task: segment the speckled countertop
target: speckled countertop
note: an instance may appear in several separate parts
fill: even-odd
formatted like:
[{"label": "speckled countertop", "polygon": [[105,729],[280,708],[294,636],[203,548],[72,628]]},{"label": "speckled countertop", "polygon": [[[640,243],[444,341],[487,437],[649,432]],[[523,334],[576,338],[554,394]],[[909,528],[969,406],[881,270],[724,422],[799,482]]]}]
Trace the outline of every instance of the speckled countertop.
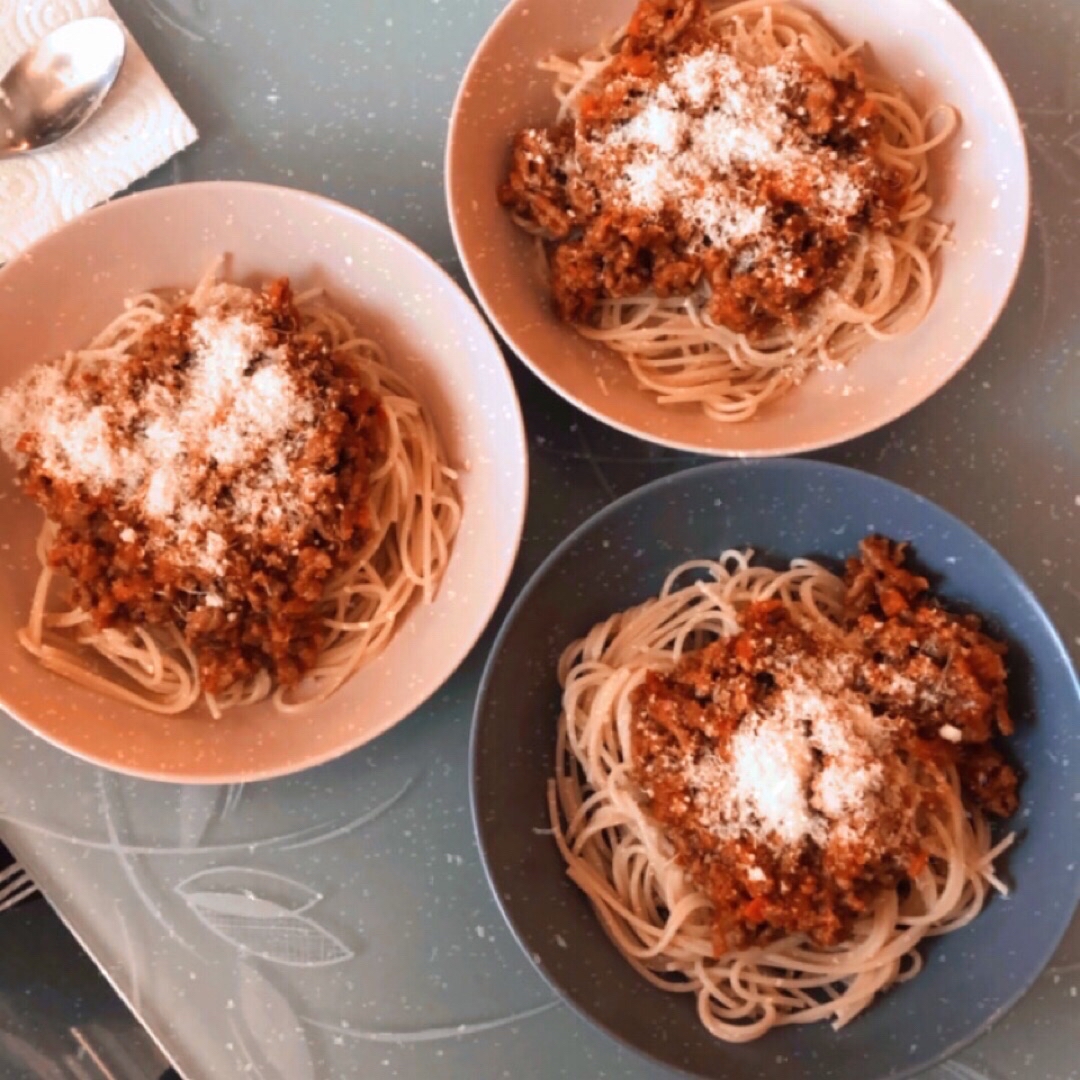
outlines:
[{"label": "speckled countertop", "polygon": [[[557,1004],[505,929],[484,880],[468,811],[467,740],[473,699],[491,631],[442,692],[387,736],[337,763],[286,780],[240,788],[178,788],[128,781],[74,761],[1,717],[7,749],[0,762],[0,834],[30,866],[48,896],[186,1076],[283,1078],[394,1077],[642,1077],[659,1075]],[[247,178],[320,191],[381,218],[420,244],[460,279],[443,203],[442,158],[448,112],[466,60],[499,8],[499,0],[113,0],[201,134],[200,142],[147,182]],[[981,532],[1030,582],[1076,657],[1080,652],[1080,574],[1075,545],[1080,504],[1080,309],[1071,261],[1080,242],[1080,11],[1074,0],[961,0],[960,6],[1004,69],[1025,123],[1034,178],[1034,225],[1016,292],[1002,321],[975,359],[935,398],[884,430],[821,456],[893,478],[940,503]],[[530,438],[533,498],[511,594],[559,538],[615,495],[697,460],[623,437],[574,412],[514,363]],[[1045,975],[1014,1010],[958,1058],[926,1074],[934,1080],[1063,1080],[1080,1075],[1080,922],[1074,924]],[[208,897],[225,891],[239,898],[232,912]]]}]

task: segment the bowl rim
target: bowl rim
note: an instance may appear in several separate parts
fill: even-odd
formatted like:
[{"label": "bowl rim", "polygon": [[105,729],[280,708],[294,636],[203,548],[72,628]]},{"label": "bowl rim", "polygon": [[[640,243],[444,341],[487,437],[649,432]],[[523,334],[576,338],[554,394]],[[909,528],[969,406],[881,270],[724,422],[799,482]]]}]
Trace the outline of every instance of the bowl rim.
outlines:
[{"label": "bowl rim", "polygon": [[[848,443],[891,424],[927,401],[956,376],[980,350],[1001,317],[1015,289],[1029,240],[1032,211],[1030,159],[1023,124],[1008,84],[987,46],[966,18],[947,0],[917,0],[956,19],[968,34],[969,43],[1001,93],[1004,109],[997,123],[1006,130],[1020,152],[1020,196],[1023,204],[1022,229],[1006,285],[995,305],[986,309],[971,343],[962,350],[962,358],[928,381],[922,396],[901,407],[886,410],[878,417],[858,422],[838,435],[808,439],[775,448],[722,448],[647,431],[612,416],[571,393],[524,350],[480,284],[469,246],[463,242],[459,205],[454,196],[456,170],[453,165],[471,83],[502,27],[527,12],[531,0],[510,0],[482,36],[465,69],[450,111],[443,162],[445,200],[455,249],[474,297],[504,343],[546,386],[580,410],[612,428],[643,441],[673,449],[720,458],[765,459],[810,452]],[[826,10],[832,0],[786,0],[798,7]],[[721,431],[725,425],[717,421],[716,428]],[[639,386],[640,394],[651,393]]]},{"label": "bowl rim", "polygon": [[[1038,617],[1069,677],[1074,698],[1080,707],[1080,676],[1053,621],[1025,579],[981,534],[936,502],[892,480],[850,466],[812,459],[782,457],[752,460],[716,460],[668,473],[630,490],[585,519],[554,547],[526,580],[499,627],[488,654],[474,704],[469,743],[468,772],[470,811],[484,874],[497,907],[518,946],[551,990],[582,1019],[621,1047],[678,1075],[699,1080],[720,1080],[721,1072],[707,1073],[679,1066],[633,1044],[608,1024],[596,1018],[583,1002],[568,992],[547,965],[534,933],[518,924],[511,901],[503,896],[489,843],[491,828],[485,824],[478,792],[478,775],[484,767],[481,728],[486,724],[483,714],[495,669],[513,625],[529,605],[553,567],[570,553],[587,535],[637,501],[647,503],[655,493],[671,485],[706,476],[720,477],[738,470],[790,469],[830,480],[852,476],[870,479],[885,492],[918,505],[927,505],[946,519],[950,527],[975,542],[1007,571],[1018,595]],[[1071,897],[1067,898],[1048,944],[1030,970],[996,1009],[931,1057],[889,1072],[887,1080],[906,1080],[944,1062],[976,1040],[1019,1003],[1043,973],[1080,909],[1080,875],[1075,876]]]},{"label": "bowl rim", "polygon": [[[508,422],[512,431],[516,485],[521,494],[511,520],[509,556],[499,570],[489,599],[470,621],[472,629],[465,635],[451,635],[445,654],[444,670],[433,683],[409,691],[398,708],[390,711],[348,743],[302,757],[293,763],[237,770],[207,769],[182,772],[128,765],[86,750],[71,747],[53,733],[42,730],[34,719],[8,703],[6,692],[0,683],[0,708],[36,736],[72,756],[120,774],[158,782],[211,785],[269,780],[314,768],[356,751],[408,718],[434,696],[459,669],[491,623],[505,592],[520,550],[529,499],[529,468],[528,441],[520,402],[501,344],[466,292],[435,259],[407,237],[363,211],[326,196],[295,187],[243,180],[211,180],[162,185],[104,202],[41,237],[0,268],[0,289],[5,287],[10,276],[63,233],[84,226],[86,222],[124,213],[127,204],[167,203],[195,191],[224,196],[252,193],[303,202],[336,214],[344,214],[418,260],[475,318],[475,332],[480,342],[490,343],[494,371],[499,372],[507,394]],[[338,692],[346,692],[347,681]]]}]

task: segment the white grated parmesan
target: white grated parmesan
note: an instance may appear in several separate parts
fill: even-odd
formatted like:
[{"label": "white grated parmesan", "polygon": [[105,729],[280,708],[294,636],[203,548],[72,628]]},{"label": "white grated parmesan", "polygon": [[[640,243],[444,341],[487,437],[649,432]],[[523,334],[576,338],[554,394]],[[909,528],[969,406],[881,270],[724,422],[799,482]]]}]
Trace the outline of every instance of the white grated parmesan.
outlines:
[{"label": "white grated parmesan", "polygon": [[796,843],[807,835],[819,841],[823,839],[821,825],[815,820],[806,796],[813,770],[813,756],[810,741],[780,715],[766,714],[753,717],[739,727],[731,743],[731,763],[730,795],[737,818],[758,821],[765,832],[776,833],[785,843]]},{"label": "white grated parmesan", "polygon": [[694,793],[694,803],[706,828],[721,839],[745,835],[762,840],[772,835],[793,847],[807,840],[823,845],[833,831],[848,836],[859,836],[872,820],[874,795],[883,792],[884,770],[878,758],[887,741],[890,719],[874,717],[859,695],[843,687],[840,667],[825,667],[816,687],[797,676],[769,699],[768,707],[746,714],[730,740],[727,760],[714,753],[684,762],[684,773]]},{"label": "white grated parmesan", "polygon": [[[149,544],[176,565],[194,565],[209,573],[222,573],[228,553],[226,539],[209,528],[223,513],[240,532],[285,521],[298,484],[291,479],[290,460],[296,458],[316,417],[316,402],[298,392],[284,347],[274,345],[272,333],[258,321],[254,312],[223,304],[212,307],[191,324],[187,375],[172,388],[154,382],[136,401],[91,407],[77,378],[68,377],[66,361],[35,366],[20,382],[0,393],[0,447],[19,465],[28,457],[17,445],[27,435],[47,475],[80,486],[91,494],[109,491],[146,521],[165,523],[166,529],[151,530]],[[201,502],[200,487],[211,467],[229,484],[232,507],[210,509]],[[315,490],[322,478],[303,475],[299,487]],[[126,529],[121,538],[134,538],[133,530]]]},{"label": "white grated parmesan", "polygon": [[[637,113],[598,136],[593,132],[579,139],[576,152],[583,160],[602,159],[617,163],[616,193],[632,208],[655,214],[667,207],[696,228],[691,250],[705,245],[721,249],[741,246],[765,228],[765,208],[747,189],[741,174],[747,170],[769,173],[813,191],[828,221],[842,223],[861,209],[866,192],[835,165],[835,153],[795,130],[785,110],[799,82],[799,69],[783,61],[756,69],[714,46],[674,60],[659,85],[643,93]],[[790,287],[798,284],[798,277],[788,273],[784,282]]]},{"label": "white grated parmesan", "polygon": [[818,193],[820,201],[837,217],[842,220],[856,213],[862,204],[863,193],[847,174],[840,172],[832,174],[827,184]]}]

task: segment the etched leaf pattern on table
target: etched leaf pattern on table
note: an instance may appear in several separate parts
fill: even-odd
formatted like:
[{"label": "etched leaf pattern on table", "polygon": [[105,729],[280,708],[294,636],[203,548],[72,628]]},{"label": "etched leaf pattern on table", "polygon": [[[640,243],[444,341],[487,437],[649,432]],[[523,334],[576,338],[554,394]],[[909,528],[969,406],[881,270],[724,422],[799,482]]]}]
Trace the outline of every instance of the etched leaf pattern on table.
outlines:
[{"label": "etched leaf pattern on table", "polygon": [[242,962],[238,966],[239,984],[237,993],[238,1003],[237,1016],[230,1012],[229,1019],[230,1028],[245,1058],[244,1073],[269,1080],[315,1080],[316,1072],[308,1041],[295,1011],[279,988],[252,965]]},{"label": "etched leaf pattern on table", "polygon": [[205,42],[214,33],[206,17],[208,13],[206,0],[144,0],[152,20],[157,23],[162,24],[179,33],[189,40],[197,42]]},{"label": "etched leaf pattern on table", "polygon": [[268,871],[234,866],[224,866],[201,871],[185,879],[175,889],[196,916],[213,933],[244,951],[276,963],[299,967],[323,967],[349,960],[356,954],[336,936],[306,914],[323,896],[304,884]]},{"label": "etched leaf pattern on table", "polygon": [[1046,168],[1053,179],[1071,189],[1080,186],[1080,170],[1077,165],[1080,158],[1080,133],[1076,110],[1056,108],[1033,108],[1022,110],[1027,136],[1027,144],[1037,162]]},{"label": "etched leaf pattern on table", "polygon": [[948,1080],[990,1080],[989,1075],[970,1066],[959,1060],[951,1060],[941,1064],[927,1076],[926,1080],[936,1080],[934,1073],[936,1072]]},{"label": "etched leaf pattern on table", "polygon": [[179,840],[183,846],[198,847],[207,836],[213,824],[220,817],[223,800],[222,789],[216,787],[201,785],[185,785],[178,790],[177,823]]},{"label": "etched leaf pattern on table", "polygon": [[[204,840],[218,823],[237,813],[244,787],[240,784],[230,786],[219,813],[211,809],[211,816],[203,823],[204,839],[199,844],[154,842],[139,842],[127,836],[98,838],[77,834],[71,827],[59,828],[18,815],[0,808],[0,821],[13,827],[66,845],[130,856],[200,856],[251,853],[264,850],[291,851],[314,847],[354,832],[373,822],[387,812],[407,794],[423,774],[419,773],[406,779],[400,787],[382,802],[361,814],[334,821],[320,822],[285,832],[244,840],[209,844]],[[107,819],[110,796],[102,792],[103,824]],[[178,829],[181,834],[195,827],[191,821]]]}]

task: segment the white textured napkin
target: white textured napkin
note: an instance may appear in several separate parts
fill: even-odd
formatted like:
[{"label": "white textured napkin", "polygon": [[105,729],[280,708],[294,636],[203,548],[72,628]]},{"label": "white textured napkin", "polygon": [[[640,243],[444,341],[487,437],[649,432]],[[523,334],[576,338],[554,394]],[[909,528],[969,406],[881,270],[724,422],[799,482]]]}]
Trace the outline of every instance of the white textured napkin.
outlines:
[{"label": "white textured napkin", "polygon": [[[0,263],[4,262],[53,229],[122,190],[193,142],[198,134],[129,33],[124,66],[105,104],[80,131],[40,154],[0,161]],[[74,19],[90,16],[106,16],[120,22],[107,0],[0,0],[0,76],[30,46],[51,30]]]}]

